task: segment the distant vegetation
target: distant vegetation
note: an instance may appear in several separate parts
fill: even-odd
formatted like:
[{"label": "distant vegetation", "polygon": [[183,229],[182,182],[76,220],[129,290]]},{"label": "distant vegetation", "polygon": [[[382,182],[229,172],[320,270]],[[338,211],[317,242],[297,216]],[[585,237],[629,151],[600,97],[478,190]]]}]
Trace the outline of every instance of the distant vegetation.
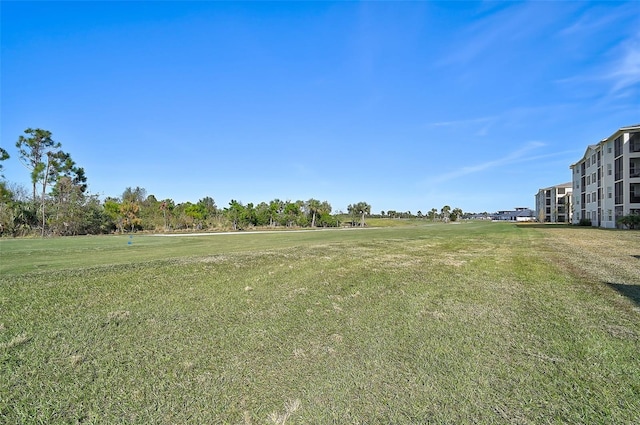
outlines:
[{"label": "distant vegetation", "polygon": [[[53,141],[51,131],[29,128],[18,139],[16,145],[19,160],[29,172],[32,185],[30,193],[24,188],[0,178],[0,236],[56,235],[55,236],[110,233],[191,231],[240,230],[255,228],[289,228],[355,226],[366,226],[366,217],[391,218],[414,218],[447,221],[454,221],[463,216],[463,210],[446,205],[439,210],[434,207],[424,215],[421,210],[414,214],[410,212],[386,211],[372,215],[372,205],[362,201],[348,205],[346,212],[334,210],[330,202],[314,199],[293,201],[276,199],[246,204],[232,199],[227,207],[219,208],[212,197],[205,197],[195,202],[176,203],[171,199],[158,199],[141,187],[127,187],[119,197],[108,197],[103,200],[87,191],[87,178],[84,170],[73,161],[70,154],[63,151],[61,143]],[[2,161],[10,159],[9,153],[0,147],[0,173],[2,169]]]}]

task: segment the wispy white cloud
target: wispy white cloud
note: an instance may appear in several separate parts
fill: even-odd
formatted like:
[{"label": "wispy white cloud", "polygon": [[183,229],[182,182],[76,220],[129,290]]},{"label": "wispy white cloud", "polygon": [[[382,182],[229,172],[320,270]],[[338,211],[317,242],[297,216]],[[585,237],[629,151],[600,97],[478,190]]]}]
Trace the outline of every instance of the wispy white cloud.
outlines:
[{"label": "wispy white cloud", "polygon": [[[554,21],[554,15],[558,14],[559,10],[554,10],[555,13],[544,13],[537,2],[528,3],[514,3],[490,13],[478,17],[475,22],[460,33],[460,38],[449,49],[450,53],[435,64],[441,66],[461,65],[472,63],[477,59],[488,54],[501,55],[502,60],[509,60],[503,56],[496,47],[503,45],[518,45],[523,40],[535,38],[537,34],[544,33]],[[536,20],[532,18],[535,14]]]},{"label": "wispy white cloud", "polygon": [[609,80],[613,83],[612,92],[617,93],[628,88],[636,85],[640,83],[640,30],[633,38],[628,40],[621,45],[619,49],[621,53],[618,61],[614,62],[606,74],[603,75],[603,78]]},{"label": "wispy white cloud", "polygon": [[637,17],[640,10],[640,3],[636,2],[588,6],[579,18],[558,33],[562,38],[563,42],[573,42],[573,48],[579,50],[590,49],[590,62],[581,68],[581,72],[555,81],[562,84],[581,85],[589,84],[584,88],[592,91],[597,83],[603,84],[600,89],[605,92],[599,96],[607,95],[616,98],[629,96],[633,94],[633,88],[640,84],[640,34]]},{"label": "wispy white cloud", "polygon": [[607,57],[612,58],[597,69],[583,73],[556,80],[558,84],[565,84],[575,85],[588,84],[593,88],[593,83],[598,83],[605,84],[604,93],[617,98],[626,97],[632,94],[632,89],[640,84],[640,31],[636,36],[625,40],[609,50]]},{"label": "wispy white cloud", "polygon": [[491,128],[499,118],[495,116],[491,116],[489,117],[484,117],[462,120],[457,120],[434,122],[425,124],[428,127],[453,128],[462,128],[476,136],[483,137],[488,135]]},{"label": "wispy white cloud", "polygon": [[518,150],[514,151],[503,157],[477,164],[463,167],[446,173],[435,176],[427,181],[428,184],[441,183],[468,175],[477,173],[521,162],[538,160],[549,155],[543,155],[531,156],[530,153],[546,145],[545,143],[537,141],[530,141]]},{"label": "wispy white cloud", "polygon": [[492,121],[496,119],[496,117],[482,117],[480,118],[476,118],[461,120],[444,121],[428,123],[427,125],[431,127],[450,127],[455,126],[457,127],[472,124],[486,123]]},{"label": "wispy white cloud", "polygon": [[632,11],[625,7],[622,7],[611,10],[611,9],[606,10],[606,13],[598,8],[591,8],[585,11],[581,17],[563,29],[558,33],[562,36],[584,36],[601,30],[609,25],[614,24],[618,20],[629,16]]}]

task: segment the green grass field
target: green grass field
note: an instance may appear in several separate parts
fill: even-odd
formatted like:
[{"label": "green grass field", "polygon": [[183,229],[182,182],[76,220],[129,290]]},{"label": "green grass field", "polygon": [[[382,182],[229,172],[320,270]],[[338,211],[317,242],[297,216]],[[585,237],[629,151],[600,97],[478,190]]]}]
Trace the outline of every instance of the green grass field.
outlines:
[{"label": "green grass field", "polygon": [[326,231],[171,237],[149,235],[0,240],[0,423],[258,424],[352,423],[356,424],[473,423],[520,424],[571,423],[631,424],[640,422],[640,233],[557,226],[518,226],[506,223],[414,224],[410,226]]}]

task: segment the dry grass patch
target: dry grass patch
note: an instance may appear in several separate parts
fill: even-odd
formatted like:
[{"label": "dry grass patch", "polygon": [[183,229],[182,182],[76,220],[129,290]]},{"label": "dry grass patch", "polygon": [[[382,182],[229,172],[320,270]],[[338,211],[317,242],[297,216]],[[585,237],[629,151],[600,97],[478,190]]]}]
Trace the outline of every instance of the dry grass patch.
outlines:
[{"label": "dry grass patch", "polygon": [[633,285],[640,285],[640,232],[611,230],[577,227],[551,227],[539,229],[544,235],[545,249],[555,253],[551,257],[562,267],[569,266],[576,272],[588,278],[608,283],[615,283]]}]

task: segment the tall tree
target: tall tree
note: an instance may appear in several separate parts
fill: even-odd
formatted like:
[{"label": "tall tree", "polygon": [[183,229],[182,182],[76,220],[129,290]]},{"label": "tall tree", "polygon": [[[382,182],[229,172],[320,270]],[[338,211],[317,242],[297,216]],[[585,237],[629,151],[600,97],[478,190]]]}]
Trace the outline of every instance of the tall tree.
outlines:
[{"label": "tall tree", "polygon": [[61,144],[52,140],[52,133],[46,130],[29,128],[24,131],[29,137],[21,135],[16,143],[19,153],[21,161],[25,167],[31,171],[31,177],[33,193],[33,202],[37,200],[36,189],[38,182],[43,181],[45,188],[49,177],[47,164],[60,152]]},{"label": "tall tree", "polygon": [[232,199],[229,204],[229,207],[225,208],[224,213],[228,220],[231,222],[233,230],[238,230],[240,227],[241,221],[245,213],[245,208],[242,203]]},{"label": "tall tree", "polygon": [[294,202],[290,201],[286,201],[284,205],[283,212],[287,227],[292,227],[298,223],[299,218],[302,213],[301,208],[304,204],[304,202],[299,200]]},{"label": "tall tree", "polygon": [[217,213],[217,207],[215,202],[213,198],[208,196],[204,198],[203,198],[198,201],[197,205],[201,206],[204,212],[204,217],[205,219],[213,216]]},{"label": "tall tree", "polygon": [[135,188],[127,187],[124,191],[122,195],[122,201],[125,202],[142,203],[146,198],[146,189],[138,187]]},{"label": "tall tree", "polygon": [[282,215],[284,208],[284,204],[280,199],[275,199],[269,202],[269,212],[270,226],[273,227],[280,221],[280,216]]},{"label": "tall tree", "polygon": [[111,221],[116,230],[122,233],[124,232],[124,223],[122,217],[120,213],[120,200],[116,198],[111,197],[107,197],[103,204],[104,213]]},{"label": "tall tree", "polygon": [[59,234],[77,234],[85,225],[79,222],[83,220],[83,216],[86,212],[85,203],[87,199],[85,192],[87,188],[85,172],[83,168],[77,166],[71,158],[69,154],[60,151],[57,156],[57,166],[58,172],[52,192],[55,210],[55,216],[52,218],[53,222],[53,230]]},{"label": "tall tree", "polygon": [[311,227],[315,227],[316,223],[316,217],[320,210],[322,206],[321,202],[318,200],[312,198],[307,201],[304,205],[304,207],[308,215],[312,216],[311,225]]},{"label": "tall tree", "polygon": [[365,215],[370,214],[371,207],[368,203],[364,202],[359,202],[355,204],[350,204],[348,207],[348,212],[353,216],[360,215],[361,219],[360,220],[360,226],[363,227],[366,225],[365,220]]},{"label": "tall tree", "polygon": [[119,207],[120,213],[123,219],[123,224],[129,227],[132,232],[137,228],[141,227],[142,222],[140,215],[141,206],[146,197],[146,189],[138,187],[135,188],[127,187],[122,195],[122,202]]},{"label": "tall tree", "polygon": [[183,207],[184,207],[184,214],[187,218],[186,222],[188,226],[191,225],[195,231],[196,228],[201,228],[203,220],[206,218],[206,211],[204,205],[200,204],[193,204],[190,202],[186,202]]},{"label": "tall tree", "polygon": [[162,212],[163,216],[164,228],[165,231],[169,229],[170,225],[169,223],[169,219],[175,207],[175,202],[171,199],[166,199],[160,202],[159,208]]},{"label": "tall tree", "polygon": [[76,166],[70,155],[61,150],[61,143],[53,141],[51,131],[27,128],[24,133],[31,137],[20,136],[16,143],[22,163],[31,171],[31,177],[33,193],[33,201],[37,201],[36,189],[37,183],[41,184],[41,209],[42,215],[41,228],[42,236],[44,236],[46,222],[45,201],[47,187],[58,180],[61,175],[72,178],[74,183],[86,189],[84,170]]},{"label": "tall tree", "polygon": [[130,231],[132,232],[141,225],[142,221],[139,216],[140,210],[140,204],[135,202],[126,201],[121,203],[119,207],[119,211],[123,219],[123,226],[125,225],[129,227]]},{"label": "tall tree", "polygon": [[2,172],[3,166],[1,162],[6,160],[10,158],[10,156],[6,150],[4,148],[0,147],[0,178],[4,178],[4,175],[3,177]]},{"label": "tall tree", "polygon": [[255,224],[258,226],[266,226],[271,224],[271,221],[269,205],[265,202],[261,202],[254,208],[255,214]]},{"label": "tall tree", "polygon": [[446,205],[441,208],[441,217],[443,221],[448,222],[449,220],[451,209],[452,208],[448,205]]},{"label": "tall tree", "polygon": [[319,210],[318,210],[320,226],[321,225],[324,227],[330,226],[335,227],[337,224],[337,220],[331,216],[332,207],[327,201],[323,201],[320,206]]},{"label": "tall tree", "polygon": [[459,208],[455,207],[451,212],[450,217],[451,221],[455,221],[462,217],[463,213],[463,211]]}]

